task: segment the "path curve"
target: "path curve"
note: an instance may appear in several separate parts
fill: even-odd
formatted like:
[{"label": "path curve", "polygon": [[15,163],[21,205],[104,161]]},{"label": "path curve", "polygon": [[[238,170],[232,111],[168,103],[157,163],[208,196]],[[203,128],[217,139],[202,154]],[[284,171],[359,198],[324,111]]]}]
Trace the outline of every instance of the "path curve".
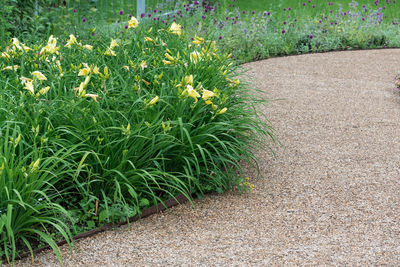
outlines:
[{"label": "path curve", "polygon": [[[63,247],[65,266],[175,266],[246,265],[251,266],[292,264],[311,265],[400,265],[400,96],[393,92],[393,77],[400,69],[400,50],[390,50],[347,51],[274,58],[245,65],[253,79],[256,87],[263,90],[269,99],[283,99],[278,101],[272,101],[263,111],[276,129],[283,146],[277,150],[277,158],[273,159],[267,152],[259,152],[260,163],[263,179],[256,180],[253,192],[241,195],[231,192],[221,195],[210,195],[196,202],[196,211],[186,204],[171,209],[171,213],[158,214],[113,231],[106,232],[77,242],[75,255],[71,258]],[[58,263],[51,252],[38,254],[36,266],[54,266]],[[30,265],[29,258],[16,265]]]}]

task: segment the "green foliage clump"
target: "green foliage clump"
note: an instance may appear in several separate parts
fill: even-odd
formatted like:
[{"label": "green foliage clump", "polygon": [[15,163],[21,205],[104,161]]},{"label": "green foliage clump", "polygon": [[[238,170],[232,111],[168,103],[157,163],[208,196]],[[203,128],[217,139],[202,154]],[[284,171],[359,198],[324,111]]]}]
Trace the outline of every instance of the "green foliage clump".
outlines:
[{"label": "green foliage clump", "polygon": [[220,192],[235,187],[245,189],[250,186],[243,182],[242,160],[254,165],[255,159],[253,152],[266,144],[265,140],[273,138],[272,132],[257,115],[255,105],[263,101],[239,81],[236,76],[240,71],[233,63],[227,53],[219,53],[215,42],[197,36],[189,42],[179,24],[140,24],[132,17],[121,35],[120,30],[105,35],[99,34],[83,39],[72,34],[58,38],[54,37],[31,44],[23,43],[14,37],[0,55],[0,219],[0,255],[12,261],[22,248],[29,249],[47,243],[58,253],[54,240],[61,238],[70,239],[72,235],[108,222],[122,221],[129,217],[140,213],[142,209],[182,193],[190,199],[193,194],[199,196],[210,191]]}]

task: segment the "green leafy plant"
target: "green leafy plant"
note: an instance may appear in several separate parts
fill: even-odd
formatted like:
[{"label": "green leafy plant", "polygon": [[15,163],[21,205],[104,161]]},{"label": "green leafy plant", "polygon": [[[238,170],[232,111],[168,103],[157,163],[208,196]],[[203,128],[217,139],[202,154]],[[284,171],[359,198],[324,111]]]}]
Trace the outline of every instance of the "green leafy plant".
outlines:
[{"label": "green leafy plant", "polygon": [[144,209],[182,193],[190,200],[192,195],[200,196],[209,191],[221,192],[236,187],[241,190],[247,186],[241,179],[244,175],[242,167],[243,160],[256,167],[255,150],[267,145],[267,140],[274,140],[272,130],[257,116],[256,105],[266,102],[241,83],[237,77],[242,70],[235,66],[227,53],[220,53],[214,41],[197,36],[191,41],[177,23],[168,24],[140,23],[133,17],[126,28],[122,26],[114,31],[81,37],[71,34],[59,37],[51,36],[46,40],[37,39],[35,43],[24,43],[13,37],[1,53],[0,64],[0,121],[3,167],[0,208],[7,231],[3,232],[1,253],[11,262],[21,251],[47,243],[60,256],[55,241],[63,238],[69,240],[71,236],[109,222],[119,222],[138,214]]},{"label": "green leafy plant", "polygon": [[61,260],[61,256],[53,238],[54,234],[65,239],[70,244],[71,236],[70,232],[64,221],[58,219],[59,215],[64,215],[67,220],[71,219],[68,212],[61,206],[54,201],[56,194],[63,194],[54,187],[62,175],[66,178],[69,174],[69,163],[61,155],[66,156],[62,150],[55,152],[53,156],[43,158],[39,149],[34,149],[27,153],[22,152],[29,149],[19,130],[18,126],[9,122],[2,125],[0,129],[1,136],[0,151],[0,184],[1,188],[0,207],[0,241],[1,245],[0,256],[5,257],[8,262],[12,262],[16,258],[17,248],[24,247],[30,251],[43,242],[49,245]]}]

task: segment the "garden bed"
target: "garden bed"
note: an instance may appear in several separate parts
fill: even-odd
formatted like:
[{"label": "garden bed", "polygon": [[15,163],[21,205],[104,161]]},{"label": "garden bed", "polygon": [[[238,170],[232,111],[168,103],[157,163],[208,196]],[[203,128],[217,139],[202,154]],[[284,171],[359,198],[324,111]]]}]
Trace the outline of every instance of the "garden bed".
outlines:
[{"label": "garden bed", "polygon": [[147,208],[180,194],[189,199],[192,193],[199,196],[211,191],[222,192],[233,187],[246,190],[240,162],[244,160],[251,164],[255,160],[252,149],[264,144],[267,137],[273,137],[271,130],[257,117],[255,105],[264,101],[257,97],[234,76],[237,70],[228,54],[219,52],[213,41],[196,36],[193,41],[186,39],[184,30],[176,23],[165,25],[141,24],[133,17],[125,34],[115,33],[115,40],[109,34],[99,34],[84,40],[71,34],[65,40],[50,36],[46,43],[23,43],[14,37],[2,53],[0,77],[4,87],[0,94],[1,107],[0,116],[1,187],[3,191],[1,201],[2,214],[0,224],[2,242],[5,248],[0,255],[11,262],[24,249],[32,252],[37,246],[49,245],[61,260],[56,241],[64,238],[69,245],[72,237],[100,226],[123,222],[128,218],[137,218]]},{"label": "garden bed", "polygon": [[[173,15],[158,18],[159,10],[154,10],[144,15],[140,23],[128,12],[121,12],[121,21],[111,26],[96,25],[95,19],[89,16],[76,28],[67,29],[56,36],[38,30],[6,42],[0,49],[0,82],[3,88],[0,92],[0,185],[2,189],[0,203],[1,257],[13,261],[24,249],[33,252],[35,247],[48,244],[60,258],[56,241],[63,239],[68,243],[73,237],[95,232],[124,222],[129,218],[139,218],[150,206],[159,207],[159,203],[177,195],[189,198],[213,191],[222,192],[234,187],[244,190],[250,189],[243,176],[241,162],[256,163],[253,151],[275,140],[271,127],[263,123],[256,111],[257,106],[265,102],[258,93],[239,81],[240,63],[276,56],[339,50],[400,47],[400,32],[396,17],[378,4],[340,6],[330,2],[314,4],[310,0],[295,7],[279,6],[263,11],[240,10],[231,5],[225,10],[223,6],[203,6],[194,1],[195,8],[185,5]],[[9,33],[2,32],[2,41],[10,39]],[[397,8],[395,1],[386,6]],[[301,16],[303,10],[309,17]]]}]

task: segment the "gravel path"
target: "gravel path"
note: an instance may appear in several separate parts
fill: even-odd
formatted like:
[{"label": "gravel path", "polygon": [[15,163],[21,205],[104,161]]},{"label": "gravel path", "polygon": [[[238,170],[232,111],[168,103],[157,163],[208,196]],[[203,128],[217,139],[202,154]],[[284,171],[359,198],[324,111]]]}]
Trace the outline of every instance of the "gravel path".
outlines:
[{"label": "gravel path", "polygon": [[[283,146],[276,150],[277,156],[274,160],[268,152],[258,152],[263,179],[254,180],[255,188],[252,192],[241,195],[231,191],[222,195],[210,195],[197,202],[195,211],[188,203],[172,208],[170,212],[155,215],[132,224],[76,242],[76,251],[72,259],[63,246],[65,266],[206,266],[215,265],[228,266],[248,265],[252,266],[293,264],[306,265],[400,265],[400,96],[393,92],[393,77],[400,69],[400,50],[370,50],[314,54],[270,59],[245,65],[256,87],[262,89],[268,98],[275,99],[263,111],[276,129]],[[36,266],[54,266],[58,263],[52,253],[45,252],[36,257]],[[28,258],[16,265],[31,265]],[[254,170],[249,170],[249,175],[255,177]]]}]

